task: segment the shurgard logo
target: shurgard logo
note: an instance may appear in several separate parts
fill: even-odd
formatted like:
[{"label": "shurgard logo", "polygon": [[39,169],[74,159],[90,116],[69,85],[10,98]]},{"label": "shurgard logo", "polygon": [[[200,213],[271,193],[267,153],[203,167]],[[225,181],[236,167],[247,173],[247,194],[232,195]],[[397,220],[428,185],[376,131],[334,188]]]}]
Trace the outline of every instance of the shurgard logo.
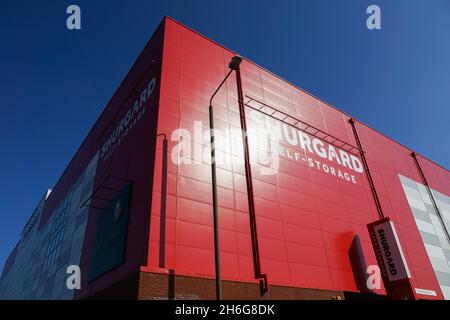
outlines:
[{"label": "shurgard logo", "polygon": [[361,161],[358,157],[284,123],[270,118],[257,111],[251,111],[247,115],[249,121],[248,132],[243,132],[239,129],[232,127],[221,129],[214,129],[214,136],[216,152],[215,159],[211,159],[209,144],[211,134],[209,130],[205,130],[202,121],[194,121],[194,128],[193,132],[183,128],[174,130],[170,140],[178,142],[171,151],[171,159],[174,164],[192,164],[211,163],[211,160],[219,164],[243,164],[244,159],[242,151],[242,137],[247,135],[249,143],[250,155],[251,160],[258,163],[261,175],[273,175],[278,173],[280,164],[280,158],[303,163],[310,168],[346,181],[352,183],[357,184],[357,175],[363,173],[363,167]]},{"label": "shurgard logo", "polygon": [[115,127],[113,131],[103,145],[101,150],[100,157],[103,159],[108,158],[112,153],[116,147],[121,141],[130,131],[134,126],[141,118],[145,112],[145,104],[152,94],[156,86],[156,78],[154,78],[149,81],[147,85],[142,91],[139,96],[135,101],[129,108],[127,112]]},{"label": "shurgard logo", "polygon": [[251,110],[248,117],[252,118],[257,127],[264,127],[267,132],[276,132],[272,136],[279,137],[279,142],[276,149],[277,155],[288,160],[305,162],[310,167],[319,170],[325,173],[339,178],[355,184],[357,183],[357,178],[356,174],[361,174],[363,171],[363,166],[360,159],[356,156],[321,140],[285,123],[269,117],[257,111]]}]

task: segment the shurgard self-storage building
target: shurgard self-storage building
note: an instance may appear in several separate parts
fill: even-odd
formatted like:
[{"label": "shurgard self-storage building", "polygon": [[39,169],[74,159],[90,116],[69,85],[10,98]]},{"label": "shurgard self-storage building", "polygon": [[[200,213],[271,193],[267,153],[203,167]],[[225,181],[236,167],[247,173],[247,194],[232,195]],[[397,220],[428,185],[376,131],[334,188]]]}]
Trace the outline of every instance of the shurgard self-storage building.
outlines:
[{"label": "shurgard self-storage building", "polygon": [[[220,276],[222,298],[251,299],[332,299],[381,296],[402,299],[450,299],[450,172],[445,169],[244,58],[240,64],[236,54],[169,18],[165,17],[51,191],[44,196],[24,228],[19,241],[5,264],[0,281],[0,298],[5,299],[76,299],[99,298],[162,299],[199,299],[216,297],[216,276]],[[210,150],[210,102],[214,129],[216,169],[213,181]],[[220,272],[216,272],[216,261],[220,261]]]}]

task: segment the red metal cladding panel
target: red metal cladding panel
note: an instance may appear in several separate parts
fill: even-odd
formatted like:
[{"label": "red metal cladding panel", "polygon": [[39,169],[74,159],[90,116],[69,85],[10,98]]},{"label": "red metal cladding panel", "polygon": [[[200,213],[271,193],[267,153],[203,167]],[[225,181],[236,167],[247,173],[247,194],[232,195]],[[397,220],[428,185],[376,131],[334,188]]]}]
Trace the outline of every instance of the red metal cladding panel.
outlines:
[{"label": "red metal cladding panel", "polygon": [[[418,155],[418,160],[421,167],[426,177],[428,183],[431,188],[441,193],[448,195],[450,194],[450,175],[448,170],[436,165],[431,161],[425,158]],[[424,182],[419,178],[416,180],[422,183]]]},{"label": "red metal cladding panel", "polygon": [[[268,275],[270,284],[352,291],[357,289],[349,255],[349,249],[355,235],[359,236],[366,265],[377,264],[366,225],[380,218],[367,174],[356,146],[356,140],[347,115],[248,61],[244,60],[241,65],[242,83],[249,131],[267,130],[274,127],[279,129],[280,137],[276,152],[278,156],[275,174],[263,174],[264,169],[271,165],[259,162],[259,154],[267,150],[267,146],[257,144],[254,136],[249,136],[251,165],[261,270]],[[167,150],[158,142],[155,163],[154,200],[162,197],[158,181],[162,180],[163,155],[166,151],[166,219],[164,239],[161,238],[161,200],[153,201],[148,260],[145,270],[175,269],[177,274],[214,278],[214,262],[211,177],[209,161],[208,107],[210,98],[229,70],[228,63],[235,54],[228,50],[170,19],[166,19],[158,126],[158,134],[165,134],[168,140]],[[425,273],[432,269],[399,177],[404,176],[420,182],[420,176],[411,156],[411,151],[358,122],[356,127],[384,214],[394,222],[410,269],[412,286],[435,290],[438,294],[434,298],[442,298],[436,278]],[[254,275],[246,185],[241,136],[226,137],[231,144],[218,147],[217,154],[230,161],[218,162],[218,184],[222,275],[224,279],[251,282],[255,282]],[[232,74],[214,99],[215,127],[221,130],[240,128],[236,75]],[[427,176],[434,189],[449,194],[449,175],[447,171],[421,158]],[[184,158],[192,161],[173,164],[181,150]],[[383,286],[375,292],[385,293]],[[178,143],[181,135],[185,144]],[[161,250],[166,253],[165,258],[161,257]]]}]

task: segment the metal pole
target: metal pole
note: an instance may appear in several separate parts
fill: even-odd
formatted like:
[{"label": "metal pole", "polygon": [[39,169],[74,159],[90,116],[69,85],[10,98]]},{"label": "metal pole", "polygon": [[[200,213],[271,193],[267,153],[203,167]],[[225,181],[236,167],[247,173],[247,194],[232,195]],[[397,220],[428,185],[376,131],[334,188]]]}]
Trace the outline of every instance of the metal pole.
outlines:
[{"label": "metal pole", "polygon": [[248,144],[247,129],[245,111],[244,100],[240,70],[238,66],[236,69],[236,75],[238,95],[238,99],[240,119],[242,135],[245,166],[246,182],[250,224],[253,255],[255,278],[260,280],[261,291],[263,294],[268,291],[268,280],[266,274],[261,274],[260,260],[258,243],[256,219],[253,190],[251,169],[249,148]]},{"label": "metal pole", "polygon": [[210,98],[209,111],[210,136],[211,162],[212,186],[212,194],[213,216],[214,238],[214,249],[215,263],[216,297],[217,301],[222,299],[221,279],[220,264],[219,228],[218,208],[217,193],[217,176],[216,172],[215,149],[214,124],[214,118],[212,102],[214,97],[230,75],[233,69],[231,69]]},{"label": "metal pole", "polygon": [[211,159],[212,188],[213,206],[214,241],[215,255],[215,264],[216,286],[216,300],[222,300],[221,279],[220,267],[219,240],[219,229],[218,214],[217,191],[217,177],[216,172],[215,149],[214,124],[213,109],[211,104],[209,107],[210,137]]},{"label": "metal pole", "polygon": [[375,186],[375,184],[372,178],[370,171],[361,142],[360,141],[358,133],[356,128],[355,121],[352,117],[349,121],[351,125],[354,136],[355,139],[358,147],[361,158],[371,190],[376,206],[379,215],[382,220],[384,217],[384,213],[382,209],[381,203],[378,196]]}]

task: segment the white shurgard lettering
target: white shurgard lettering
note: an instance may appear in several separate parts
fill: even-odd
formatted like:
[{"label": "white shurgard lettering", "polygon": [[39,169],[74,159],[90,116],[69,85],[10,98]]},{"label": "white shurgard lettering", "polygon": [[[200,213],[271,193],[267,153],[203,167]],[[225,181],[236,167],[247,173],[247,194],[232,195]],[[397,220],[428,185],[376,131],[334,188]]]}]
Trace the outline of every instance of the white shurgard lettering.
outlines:
[{"label": "white shurgard lettering", "polygon": [[345,167],[347,167],[353,170],[353,168],[351,164],[350,163],[350,158],[348,154],[344,151],[343,150],[339,150],[340,156],[342,161],[342,165]]},{"label": "white shurgard lettering", "polygon": [[[353,172],[360,173],[364,172],[362,162],[358,157],[343,150],[335,146],[283,122],[270,118],[255,110],[251,110],[248,115],[252,120],[257,122],[257,126],[262,126],[268,131],[275,131],[279,133],[279,137],[285,141],[284,146],[276,149],[279,156],[292,160],[305,162],[310,167],[343,180],[356,184],[357,180]],[[298,148],[304,151],[298,153]],[[321,159],[323,159],[328,163],[323,163]]]},{"label": "white shurgard lettering", "polygon": [[[303,150],[308,151],[311,153],[313,153],[313,151],[311,148],[311,140],[308,135],[301,131],[298,131],[300,143],[300,146]],[[307,149],[309,150],[306,150]]]},{"label": "white shurgard lettering", "polygon": [[328,159],[329,161],[333,161],[333,158],[335,158],[337,163],[340,164],[341,164],[341,161],[338,156],[335,149],[332,145],[329,145],[328,150]]},{"label": "white shurgard lettering", "polygon": [[[283,133],[286,140],[289,144],[293,146],[297,146],[298,145],[298,141],[297,134],[295,128],[284,125],[283,128]],[[292,133],[290,134],[289,135],[289,130]]]},{"label": "white shurgard lettering", "polygon": [[139,96],[139,97],[128,110],[124,117],[120,121],[114,129],[102,147],[100,157],[103,158],[114,147],[115,143],[118,143],[123,135],[126,135],[133,126],[142,116],[145,112],[144,105],[153,92],[156,86],[156,78],[152,78],[143,90]]},{"label": "white shurgard lettering", "polygon": [[[322,158],[326,158],[327,157],[327,153],[324,147],[324,143],[320,140],[318,139],[313,139],[313,148],[316,154]],[[320,148],[318,147],[320,144]]]},{"label": "white shurgard lettering", "polygon": [[361,161],[355,156],[354,155],[350,155],[353,167],[353,170],[359,173],[362,173],[363,171],[363,167]]}]

